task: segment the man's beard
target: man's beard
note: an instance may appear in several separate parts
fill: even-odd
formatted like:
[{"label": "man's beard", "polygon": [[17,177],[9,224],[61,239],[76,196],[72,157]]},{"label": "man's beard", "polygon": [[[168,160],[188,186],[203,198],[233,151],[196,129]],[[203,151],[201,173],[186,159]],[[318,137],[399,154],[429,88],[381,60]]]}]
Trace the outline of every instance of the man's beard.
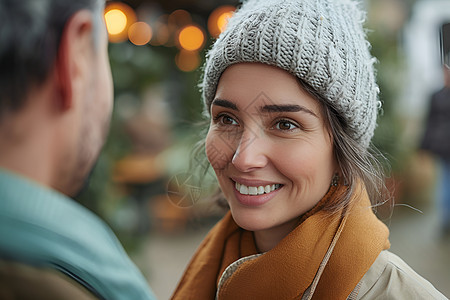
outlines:
[{"label": "man's beard", "polygon": [[75,191],[73,198],[75,201],[80,202],[79,199],[80,197],[88,192],[89,188],[89,184],[94,172],[95,168],[96,164],[97,166],[98,158],[91,168],[87,175],[85,177],[77,191]]}]

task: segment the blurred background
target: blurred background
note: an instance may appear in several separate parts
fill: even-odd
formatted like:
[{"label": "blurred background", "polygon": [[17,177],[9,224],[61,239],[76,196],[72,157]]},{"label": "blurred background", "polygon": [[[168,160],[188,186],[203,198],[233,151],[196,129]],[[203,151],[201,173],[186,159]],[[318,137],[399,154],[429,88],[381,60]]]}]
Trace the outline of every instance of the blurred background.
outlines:
[{"label": "blurred background", "polygon": [[[115,231],[129,253],[146,277],[159,299],[168,299],[191,256],[206,233],[225,212],[208,198],[215,185],[211,171],[202,172],[207,163],[201,152],[198,156],[193,152],[204,135],[207,123],[202,119],[202,107],[198,85],[205,54],[240,2],[229,0],[126,0],[120,1],[107,1],[105,16],[110,42],[109,51],[115,88],[115,107],[109,139],[92,175],[88,188],[79,196],[78,200],[104,218]],[[373,142],[390,161],[390,175],[386,182],[394,195],[395,202],[379,208],[379,217],[390,227],[392,250],[448,297],[450,296],[450,239],[440,231],[436,188],[440,174],[439,162],[431,155],[419,149],[431,93],[443,87],[440,48],[439,29],[443,23],[450,23],[450,0],[365,0],[363,4],[368,13],[366,25],[373,55],[378,58],[377,69],[383,109]]]}]

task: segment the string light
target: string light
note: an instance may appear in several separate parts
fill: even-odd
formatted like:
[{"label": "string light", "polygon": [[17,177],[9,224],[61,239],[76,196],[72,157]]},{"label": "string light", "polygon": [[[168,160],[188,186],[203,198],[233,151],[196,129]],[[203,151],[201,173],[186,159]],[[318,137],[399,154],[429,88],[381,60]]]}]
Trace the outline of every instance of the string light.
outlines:
[{"label": "string light", "polygon": [[128,36],[130,41],[134,44],[139,46],[147,44],[151,39],[152,35],[152,30],[150,26],[147,23],[143,22],[136,22],[129,27],[128,32]]},{"label": "string light", "polygon": [[105,14],[106,24],[108,32],[113,35],[116,35],[124,31],[127,24],[127,18],[126,16],[121,10],[117,9],[112,9]]},{"label": "string light", "polygon": [[121,2],[111,2],[106,5],[104,13],[105,21],[107,29],[110,42],[122,42],[128,38],[128,30],[131,25],[136,22],[136,15],[133,9],[127,5]]},{"label": "string light", "polygon": [[178,35],[178,40],[179,46],[183,49],[190,51],[193,51],[198,50],[203,47],[203,46],[205,42],[205,36],[202,29],[199,27],[195,25],[189,25],[180,30],[180,31]]},{"label": "string light", "polygon": [[200,63],[200,56],[198,52],[199,51],[191,51],[183,50],[183,49],[176,55],[175,60],[177,66],[180,70],[185,72],[189,72],[193,71],[199,67]]},{"label": "string light", "polygon": [[169,15],[168,19],[168,23],[169,27],[171,27],[175,29],[178,29],[191,23],[192,23],[192,20],[191,15],[188,11],[180,9],[174,11]]},{"label": "string light", "polygon": [[228,22],[228,20],[233,14],[236,8],[234,6],[226,5],[225,6],[221,6],[215,9],[210,15],[208,19],[208,30],[211,35],[216,39],[225,28]]}]

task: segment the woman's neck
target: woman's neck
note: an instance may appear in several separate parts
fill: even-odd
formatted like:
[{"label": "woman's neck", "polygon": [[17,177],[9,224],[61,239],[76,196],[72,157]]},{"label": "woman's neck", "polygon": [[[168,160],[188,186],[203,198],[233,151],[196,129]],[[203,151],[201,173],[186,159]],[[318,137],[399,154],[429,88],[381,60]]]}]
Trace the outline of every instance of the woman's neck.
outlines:
[{"label": "woman's neck", "polygon": [[258,252],[263,253],[268,251],[272,249],[285,237],[293,230],[297,227],[299,221],[297,218],[286,223],[284,223],[276,227],[272,228],[266,230],[254,231],[254,235],[255,243]]}]

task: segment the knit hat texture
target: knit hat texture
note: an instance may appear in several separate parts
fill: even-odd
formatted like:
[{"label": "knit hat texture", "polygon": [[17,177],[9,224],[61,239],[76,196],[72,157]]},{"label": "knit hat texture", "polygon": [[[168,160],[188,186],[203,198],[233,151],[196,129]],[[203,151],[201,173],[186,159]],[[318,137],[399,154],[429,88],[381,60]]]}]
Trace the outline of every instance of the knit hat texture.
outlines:
[{"label": "knit hat texture", "polygon": [[203,77],[200,86],[205,107],[208,113],[221,75],[230,65],[242,62],[258,62],[279,67],[296,76],[307,83],[333,107],[347,122],[349,135],[367,149],[376,127],[377,112],[381,105],[378,96],[379,91],[375,78],[375,71],[373,65],[376,60],[370,55],[368,42],[363,27],[365,15],[356,2],[349,0],[247,0],[230,19],[226,29],[219,37],[207,54]]}]

